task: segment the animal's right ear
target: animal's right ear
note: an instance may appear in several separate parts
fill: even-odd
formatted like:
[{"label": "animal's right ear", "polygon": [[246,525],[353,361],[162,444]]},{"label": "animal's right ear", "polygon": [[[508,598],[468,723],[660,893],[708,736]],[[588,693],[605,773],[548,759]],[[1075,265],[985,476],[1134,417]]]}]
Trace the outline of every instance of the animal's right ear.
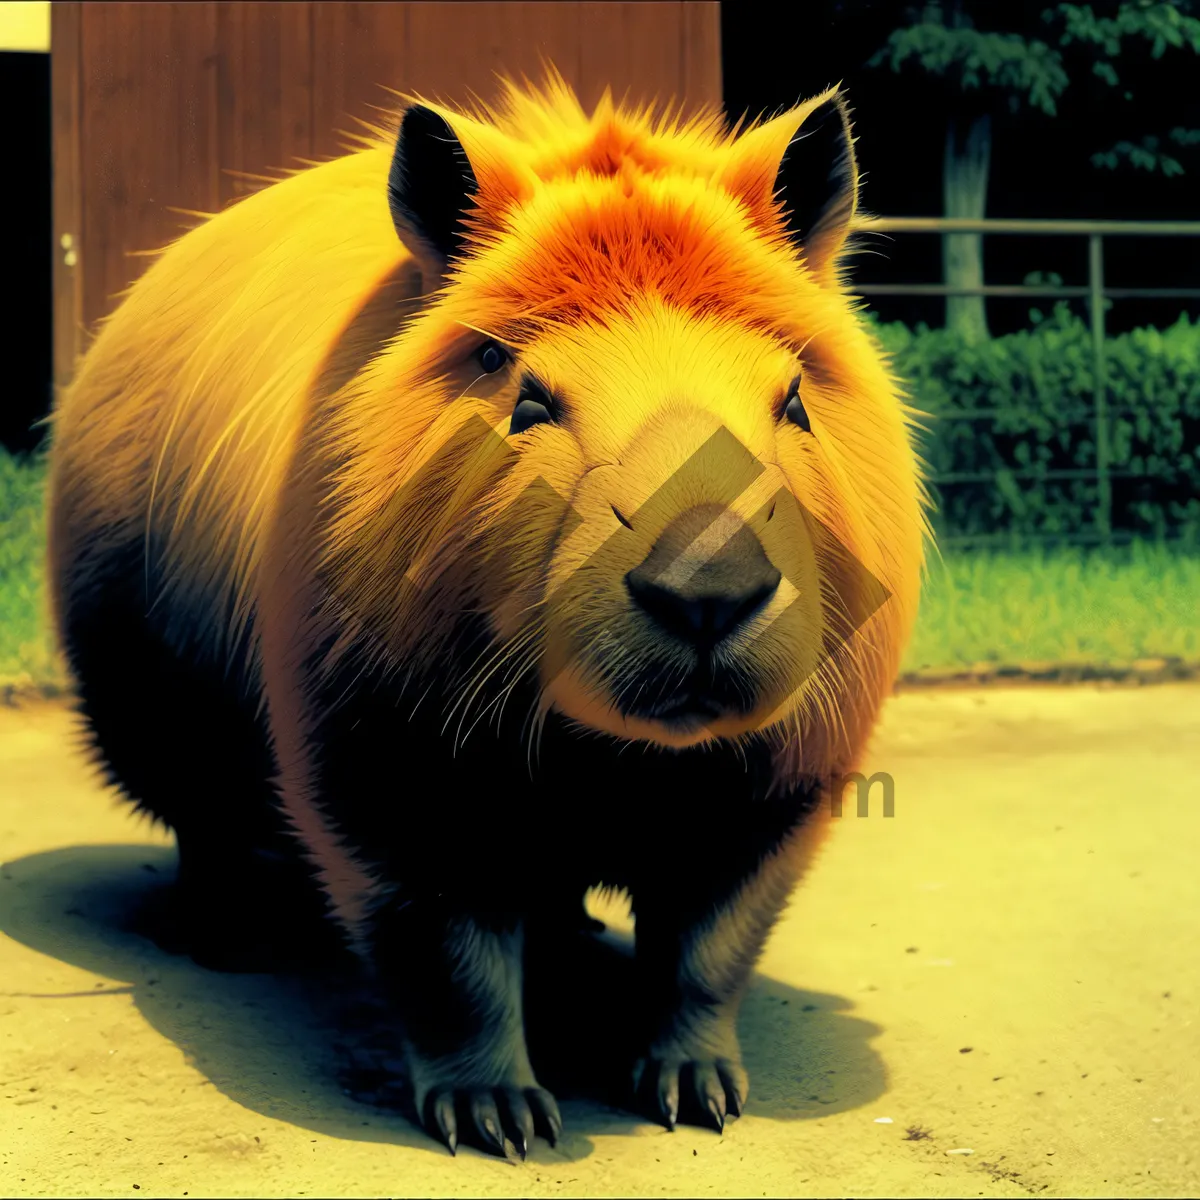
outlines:
[{"label": "animal's right ear", "polygon": [[529,182],[509,141],[496,129],[434,105],[416,103],[406,110],[401,122],[388,179],[389,207],[398,235],[417,260],[430,288],[438,284],[455,261],[469,252],[472,238],[496,223],[503,210],[529,193]]}]

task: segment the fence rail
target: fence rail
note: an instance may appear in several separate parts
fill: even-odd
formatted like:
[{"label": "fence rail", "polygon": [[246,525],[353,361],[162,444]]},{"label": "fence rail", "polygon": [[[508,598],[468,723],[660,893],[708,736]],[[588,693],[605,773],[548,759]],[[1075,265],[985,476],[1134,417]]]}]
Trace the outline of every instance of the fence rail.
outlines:
[{"label": "fence rail", "polygon": [[[944,237],[955,234],[1061,236],[1082,236],[1088,239],[1088,282],[1086,286],[998,285],[954,286],[935,284],[882,284],[858,286],[856,292],[864,296],[967,296],[1088,298],[1093,358],[1093,417],[1096,451],[1095,469],[1013,472],[1014,478],[1096,478],[1098,499],[1095,531],[1069,540],[1106,543],[1124,539],[1113,535],[1111,480],[1129,475],[1109,467],[1110,419],[1116,411],[1107,407],[1104,301],[1110,298],[1200,298],[1200,289],[1176,288],[1108,288],[1104,280],[1103,238],[1110,237],[1200,237],[1200,221],[1100,221],[1039,219],[889,218],[860,218],[853,228],[863,232],[937,234]],[[987,472],[961,472],[932,477],[931,483],[985,482],[995,476]],[[1008,540],[1008,534],[946,537],[943,543],[962,544]],[[952,417],[986,419],[985,412],[973,411]],[[1067,540],[1060,537],[1048,536],[1032,540]]]}]

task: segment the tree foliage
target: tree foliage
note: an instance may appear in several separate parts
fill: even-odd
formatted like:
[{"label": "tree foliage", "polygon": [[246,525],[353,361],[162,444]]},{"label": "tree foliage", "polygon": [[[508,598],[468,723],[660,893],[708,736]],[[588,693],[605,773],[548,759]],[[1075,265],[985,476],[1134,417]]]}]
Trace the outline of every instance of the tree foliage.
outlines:
[{"label": "tree foliage", "polygon": [[[1061,3],[1043,13],[1043,21],[1061,24],[1059,42],[1062,47],[1080,46],[1093,52],[1092,73],[1112,89],[1121,89],[1127,102],[1135,98],[1124,86],[1118,68],[1121,57],[1138,43],[1148,44],[1150,56],[1157,61],[1170,49],[1182,50],[1200,57],[1200,20],[1192,14],[1193,0],[1133,0],[1120,4],[1113,16],[1097,16],[1091,5]],[[1090,157],[1096,167],[1115,169],[1122,163],[1169,177],[1184,174],[1183,163],[1160,147],[1165,140],[1184,147],[1200,144],[1200,131],[1175,126],[1163,137],[1148,134],[1137,141],[1122,140]]]},{"label": "tree foliage", "polygon": [[1150,43],[1150,52],[1155,59],[1161,58],[1168,48],[1187,49],[1200,55],[1200,21],[1192,15],[1192,0],[1125,0],[1111,17],[1097,16],[1089,4],[1061,3],[1045,11],[1042,19],[1048,23],[1061,20],[1062,30],[1059,41],[1062,46],[1078,43],[1092,46],[1104,54],[1104,59],[1098,61],[1097,73],[1113,86],[1119,86],[1114,63],[1128,47],[1127,39],[1144,39]]},{"label": "tree foliage", "polygon": [[[1124,67],[1131,55],[1146,49],[1155,61],[1174,51],[1200,58],[1200,17],[1195,16],[1196,0],[1109,0],[1094,4],[1061,3],[1042,9],[1015,3],[1001,5],[970,0],[935,0],[907,11],[908,23],[894,31],[868,64],[898,72],[914,69],[939,80],[959,97],[988,109],[1006,107],[1013,115],[1025,110],[1055,116],[1057,100],[1073,82],[1072,66],[1090,64],[1090,72],[1127,103],[1135,101]],[[1184,174],[1184,164],[1170,150],[1200,145],[1200,130],[1176,126],[1164,134],[1148,133],[1138,139],[1124,139],[1090,156],[1094,166],[1112,169],[1125,165],[1170,176]],[[1200,71],[1200,62],[1188,65]]]},{"label": "tree foliage", "polygon": [[1055,100],[1070,83],[1059,54],[1044,42],[1014,33],[984,32],[972,27],[951,27],[939,19],[922,21],[894,31],[885,46],[868,61],[871,66],[887,65],[897,73],[909,65],[939,77],[964,92],[989,89],[1003,91],[1013,112],[1023,104],[1055,116]]}]

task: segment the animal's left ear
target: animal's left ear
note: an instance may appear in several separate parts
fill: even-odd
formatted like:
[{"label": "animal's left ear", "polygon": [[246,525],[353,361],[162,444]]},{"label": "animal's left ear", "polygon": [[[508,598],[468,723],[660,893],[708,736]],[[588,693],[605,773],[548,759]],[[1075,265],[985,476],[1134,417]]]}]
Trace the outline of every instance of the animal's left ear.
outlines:
[{"label": "animal's left ear", "polygon": [[857,208],[858,176],[848,107],[843,93],[835,88],[751,130],[734,142],[718,178],[721,185],[748,204],[754,222],[764,229],[780,229],[801,251],[807,266],[820,277],[833,272]]},{"label": "animal's left ear", "polygon": [[426,281],[425,291],[437,286],[455,260],[470,252],[472,242],[498,225],[504,212],[514,203],[528,197],[534,183],[523,163],[520,148],[495,128],[441,106],[419,102],[411,105],[403,114],[388,179],[388,200],[393,222],[401,240],[417,260]]}]

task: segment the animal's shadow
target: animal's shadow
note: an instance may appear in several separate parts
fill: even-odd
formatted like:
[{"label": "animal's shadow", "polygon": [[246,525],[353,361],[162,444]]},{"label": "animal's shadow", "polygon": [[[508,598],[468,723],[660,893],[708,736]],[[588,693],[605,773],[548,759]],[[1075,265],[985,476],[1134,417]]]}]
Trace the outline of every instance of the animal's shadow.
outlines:
[{"label": "animal's shadow", "polygon": [[[128,985],[104,990],[128,992],[150,1025],[185,1051],[191,1063],[228,1097],[254,1111],[332,1136],[422,1146],[445,1153],[416,1127],[402,1107],[398,1047],[380,1009],[361,983],[348,956],[304,974],[231,974],[204,969],[182,955],[169,954],[143,934],[147,914],[168,904],[176,868],[175,851],[145,844],[68,847],[19,859],[0,868],[0,929],[28,947]],[[613,1065],[627,1062],[626,1020],[630,1010],[629,956],[604,941],[580,937],[579,945],[556,957],[537,1010],[529,1010],[529,1028],[543,1033],[530,1047],[541,1081],[558,1091],[567,1128],[555,1151],[540,1146],[532,1152],[576,1161],[594,1148],[588,1135],[629,1133],[640,1119],[618,1106]],[[752,1088],[747,1113],[775,1119],[807,1119],[862,1106],[883,1093],[884,1067],[869,1043],[879,1028],[846,1012],[850,1002],[836,996],[808,993],[758,975],[743,1005],[739,1029]]]}]

